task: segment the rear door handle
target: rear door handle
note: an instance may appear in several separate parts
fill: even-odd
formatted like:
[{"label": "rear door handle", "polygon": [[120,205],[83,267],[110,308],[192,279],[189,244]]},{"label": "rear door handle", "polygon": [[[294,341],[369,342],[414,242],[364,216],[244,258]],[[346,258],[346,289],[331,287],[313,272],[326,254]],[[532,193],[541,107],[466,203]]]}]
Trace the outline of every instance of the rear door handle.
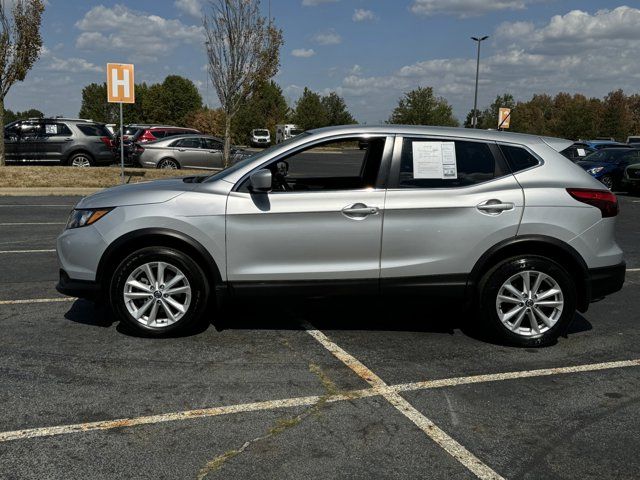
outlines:
[{"label": "rear door handle", "polygon": [[362,219],[370,215],[375,215],[379,213],[379,207],[370,207],[365,204],[361,203],[358,203],[342,208],[342,213],[346,216],[350,218],[358,219]]},{"label": "rear door handle", "polygon": [[513,210],[515,206],[514,203],[508,202],[503,202],[496,199],[491,199],[493,200],[488,200],[476,206],[476,208],[482,212],[485,213],[497,215],[505,211]]}]

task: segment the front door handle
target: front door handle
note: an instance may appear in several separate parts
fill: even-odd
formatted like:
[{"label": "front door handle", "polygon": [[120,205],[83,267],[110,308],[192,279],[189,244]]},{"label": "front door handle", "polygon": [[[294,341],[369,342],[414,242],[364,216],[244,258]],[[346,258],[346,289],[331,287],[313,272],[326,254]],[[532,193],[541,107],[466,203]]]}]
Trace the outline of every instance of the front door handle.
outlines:
[{"label": "front door handle", "polygon": [[476,208],[484,213],[495,215],[499,214],[505,211],[513,210],[515,206],[514,203],[508,202],[503,202],[499,200],[495,199],[491,199],[481,203]]},{"label": "front door handle", "polygon": [[358,203],[342,208],[342,213],[346,216],[350,218],[358,219],[362,219],[370,215],[375,215],[379,213],[379,207],[370,207],[365,204],[361,203]]}]

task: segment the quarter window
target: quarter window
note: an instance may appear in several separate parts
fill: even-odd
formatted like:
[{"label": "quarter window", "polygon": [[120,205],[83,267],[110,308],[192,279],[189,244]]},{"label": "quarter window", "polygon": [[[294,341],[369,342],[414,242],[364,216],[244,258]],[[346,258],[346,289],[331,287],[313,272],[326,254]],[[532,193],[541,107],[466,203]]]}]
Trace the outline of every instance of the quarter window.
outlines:
[{"label": "quarter window", "polygon": [[398,185],[399,188],[451,188],[469,186],[488,181],[506,175],[504,169],[496,160],[488,144],[482,142],[441,140],[421,138],[405,138],[403,144]]},{"label": "quarter window", "polygon": [[529,152],[526,149],[519,147],[507,145],[500,145],[500,148],[503,153],[512,172],[515,173],[539,165],[539,161]]}]

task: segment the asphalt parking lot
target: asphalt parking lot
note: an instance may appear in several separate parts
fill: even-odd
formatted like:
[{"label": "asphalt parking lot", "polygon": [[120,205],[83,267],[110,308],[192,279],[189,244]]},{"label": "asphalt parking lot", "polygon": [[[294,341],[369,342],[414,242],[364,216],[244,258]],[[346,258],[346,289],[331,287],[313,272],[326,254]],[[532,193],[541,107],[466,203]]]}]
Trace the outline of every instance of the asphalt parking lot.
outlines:
[{"label": "asphalt parking lot", "polygon": [[461,313],[429,302],[394,300],[313,301],[297,304],[277,300],[237,305],[235,318],[210,326],[200,333],[177,338],[149,339],[132,336],[112,321],[109,312],[88,302],[65,299],[56,294],[57,268],[53,244],[77,198],[53,197],[0,197],[0,203],[0,479],[39,478],[381,478],[636,479],[640,470],[640,328],[640,198],[622,195],[617,239],[626,253],[628,270],[625,288],[576,317],[566,337],[547,349],[519,349],[486,342],[462,327]]}]

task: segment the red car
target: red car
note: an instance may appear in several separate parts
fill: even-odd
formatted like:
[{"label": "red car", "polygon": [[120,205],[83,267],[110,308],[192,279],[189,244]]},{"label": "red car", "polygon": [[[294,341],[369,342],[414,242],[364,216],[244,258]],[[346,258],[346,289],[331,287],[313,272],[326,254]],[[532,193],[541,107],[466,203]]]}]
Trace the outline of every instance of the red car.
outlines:
[{"label": "red car", "polygon": [[[139,124],[133,124],[124,126],[124,152],[126,161],[130,161],[135,148],[135,143],[144,143],[172,136],[190,134],[200,134],[198,130],[189,128],[163,125]],[[120,152],[120,145],[119,130],[116,130],[116,135],[113,141],[114,152],[119,158]]]}]

